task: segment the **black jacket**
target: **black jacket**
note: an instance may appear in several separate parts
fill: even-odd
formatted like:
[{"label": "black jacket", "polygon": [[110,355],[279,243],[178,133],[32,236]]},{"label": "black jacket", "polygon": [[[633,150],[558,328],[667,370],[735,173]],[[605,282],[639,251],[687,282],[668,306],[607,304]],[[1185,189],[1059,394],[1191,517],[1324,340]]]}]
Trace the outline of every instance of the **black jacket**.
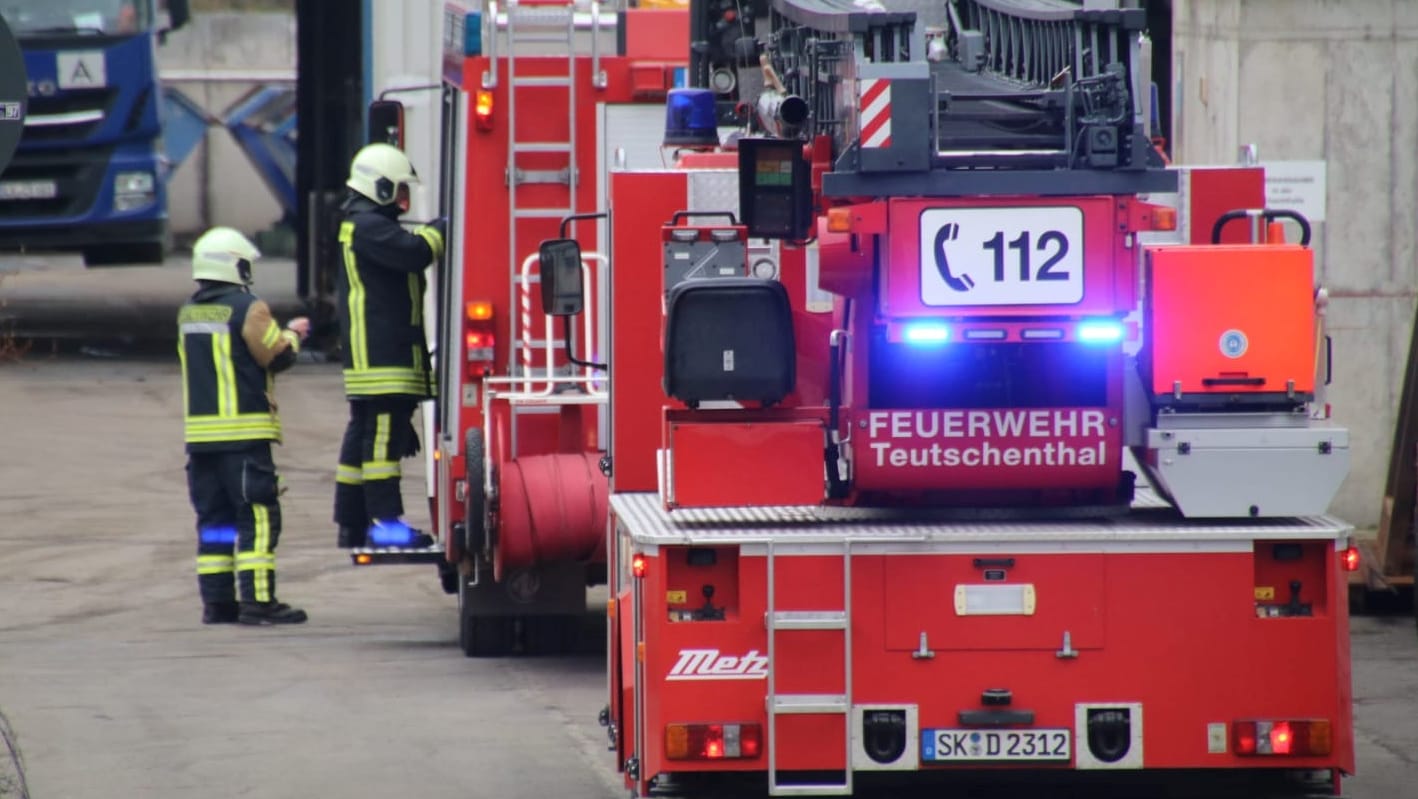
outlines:
[{"label": "black jacket", "polygon": [[397,395],[424,398],[434,396],[423,314],[425,287],[424,269],[442,254],[443,237],[436,227],[423,226],[410,233],[396,220],[400,210],[395,206],[381,206],[353,193],[342,206],[346,215],[339,232],[343,267],[338,285],[338,304],[346,396],[350,398]]}]

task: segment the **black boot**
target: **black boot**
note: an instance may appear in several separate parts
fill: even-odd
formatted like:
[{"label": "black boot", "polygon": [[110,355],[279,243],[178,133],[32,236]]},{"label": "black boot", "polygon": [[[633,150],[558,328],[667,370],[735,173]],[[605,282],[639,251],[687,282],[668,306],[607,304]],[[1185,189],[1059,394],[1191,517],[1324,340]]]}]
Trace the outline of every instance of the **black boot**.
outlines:
[{"label": "black boot", "polygon": [[307,622],[307,615],[304,610],[292,607],[284,603],[273,601],[271,602],[241,602],[238,622],[243,624],[256,625],[298,624]]},{"label": "black boot", "polygon": [[367,542],[367,538],[366,529],[359,527],[339,526],[337,536],[337,546],[340,548],[362,548],[366,546]]},{"label": "black boot", "polygon": [[204,624],[222,624],[237,623],[239,616],[239,606],[236,601],[228,602],[212,602],[204,604],[202,620]]}]

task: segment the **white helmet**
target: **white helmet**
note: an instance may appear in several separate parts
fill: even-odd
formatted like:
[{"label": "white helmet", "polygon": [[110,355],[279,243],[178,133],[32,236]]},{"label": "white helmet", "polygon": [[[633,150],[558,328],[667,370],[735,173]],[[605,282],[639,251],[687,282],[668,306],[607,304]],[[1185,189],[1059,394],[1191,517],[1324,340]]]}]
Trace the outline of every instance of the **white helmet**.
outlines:
[{"label": "white helmet", "polygon": [[193,280],[210,280],[249,286],[252,281],[251,264],[260,258],[260,252],[242,233],[230,227],[218,226],[209,230],[200,237],[193,246],[192,267]]},{"label": "white helmet", "polygon": [[354,156],[346,186],[380,205],[389,205],[397,199],[399,186],[409,184],[419,184],[419,179],[408,157],[396,147],[387,143],[377,142],[365,146]]}]

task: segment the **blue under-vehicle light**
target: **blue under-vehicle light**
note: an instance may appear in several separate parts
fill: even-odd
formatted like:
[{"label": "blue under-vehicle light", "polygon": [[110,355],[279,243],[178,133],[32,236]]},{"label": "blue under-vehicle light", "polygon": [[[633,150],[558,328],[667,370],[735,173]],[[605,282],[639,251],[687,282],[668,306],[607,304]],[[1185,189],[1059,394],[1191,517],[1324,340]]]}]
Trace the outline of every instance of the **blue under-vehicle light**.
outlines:
[{"label": "blue under-vehicle light", "polygon": [[946,342],[949,338],[949,329],[945,324],[919,322],[908,324],[904,327],[902,335],[906,342],[916,344],[936,344]]},{"label": "blue under-vehicle light", "polygon": [[716,103],[712,90],[704,88],[675,88],[667,92],[664,145],[699,146],[716,146],[720,143],[717,127]]},{"label": "blue under-vehicle light", "polygon": [[1094,320],[1081,322],[1077,327],[1076,336],[1079,341],[1090,343],[1114,343],[1122,341],[1124,334],[1124,327],[1121,322],[1110,320]]}]

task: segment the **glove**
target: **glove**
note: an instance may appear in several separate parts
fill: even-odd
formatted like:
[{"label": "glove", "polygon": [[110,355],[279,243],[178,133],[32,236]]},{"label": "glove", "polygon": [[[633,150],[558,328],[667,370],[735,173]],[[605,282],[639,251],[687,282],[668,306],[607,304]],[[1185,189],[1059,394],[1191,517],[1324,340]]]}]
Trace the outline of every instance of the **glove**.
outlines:
[{"label": "glove", "polygon": [[440,217],[429,223],[429,226],[436,230],[442,238],[446,239],[449,221],[447,217]]}]

